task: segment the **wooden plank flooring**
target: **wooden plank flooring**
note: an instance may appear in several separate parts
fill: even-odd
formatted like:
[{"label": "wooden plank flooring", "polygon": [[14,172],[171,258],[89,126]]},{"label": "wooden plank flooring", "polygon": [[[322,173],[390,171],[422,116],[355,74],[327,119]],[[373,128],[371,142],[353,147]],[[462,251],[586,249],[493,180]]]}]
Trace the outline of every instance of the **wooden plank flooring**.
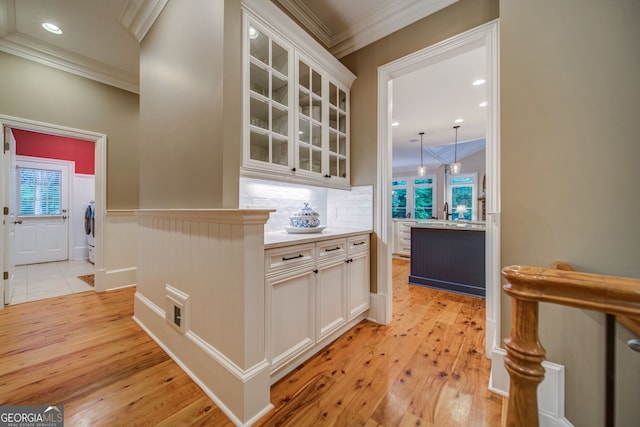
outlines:
[{"label": "wooden plank flooring", "polygon": [[[487,391],[490,362],[484,356],[484,300],[405,284],[409,268],[408,261],[394,260],[394,321],[385,327],[365,320],[272,387],[271,400],[275,407],[258,425],[271,426],[500,426],[502,398]],[[100,294],[85,293],[10,306],[0,312],[0,405],[64,405],[66,426],[196,425],[207,426],[231,426],[229,419],[199,388],[133,321],[133,288]]]}]

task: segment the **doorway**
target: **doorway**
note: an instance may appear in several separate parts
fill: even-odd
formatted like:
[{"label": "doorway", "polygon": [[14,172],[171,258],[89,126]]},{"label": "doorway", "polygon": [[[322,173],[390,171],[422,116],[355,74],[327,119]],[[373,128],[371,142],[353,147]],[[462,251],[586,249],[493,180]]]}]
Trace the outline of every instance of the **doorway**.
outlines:
[{"label": "doorway", "polygon": [[494,347],[499,346],[500,338],[500,281],[499,228],[500,211],[499,194],[499,101],[498,22],[494,21],[471,30],[383,66],[378,71],[378,171],[376,206],[377,220],[375,226],[376,233],[379,237],[377,258],[377,271],[380,318],[381,323],[390,323],[392,313],[391,261],[393,249],[391,246],[393,229],[391,217],[392,149],[392,130],[393,112],[392,108],[393,80],[466,50],[481,46],[485,46],[487,71],[486,78],[488,98],[486,117],[486,151],[485,158],[487,183],[486,192],[486,332],[485,353],[489,358]]},{"label": "doorway", "polygon": [[[103,243],[101,238],[106,197],[106,135],[47,123],[33,121],[25,119],[0,115],[0,123],[3,129],[2,135],[4,150],[0,176],[3,182],[0,186],[0,195],[6,208],[4,225],[0,228],[2,241],[3,253],[0,257],[4,274],[0,296],[0,310],[8,303],[16,283],[15,238],[15,225],[20,225],[17,208],[16,183],[16,164],[15,143],[11,135],[10,129],[24,130],[66,138],[73,138],[86,141],[93,145],[93,157],[95,164],[95,171],[94,178],[91,184],[95,201],[95,233],[96,239],[94,272],[103,267]],[[83,229],[83,218],[84,212],[81,212],[75,225],[79,227],[77,233],[69,233],[79,238]],[[77,257],[77,251],[68,247],[67,253],[71,255],[66,258]],[[99,276],[94,279],[94,289],[100,290]],[[67,267],[60,265],[56,268],[63,270]]]}]

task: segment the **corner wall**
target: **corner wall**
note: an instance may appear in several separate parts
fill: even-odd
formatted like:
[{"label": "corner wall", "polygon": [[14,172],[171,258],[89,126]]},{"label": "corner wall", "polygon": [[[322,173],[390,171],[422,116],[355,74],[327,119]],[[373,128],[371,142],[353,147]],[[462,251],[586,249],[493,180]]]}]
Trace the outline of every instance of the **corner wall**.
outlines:
[{"label": "corner wall", "polygon": [[[640,147],[636,126],[640,101],[640,51],[636,43],[640,38],[640,3],[636,1],[554,0],[509,0],[500,2],[501,46],[501,69],[502,265],[518,264],[546,266],[557,260],[566,261],[579,271],[639,278],[640,229],[631,218],[640,210],[637,185],[640,181]],[[566,417],[576,426],[604,426],[604,336],[605,322],[603,314],[546,304],[540,304],[540,338],[549,359],[566,366]],[[635,425],[640,417],[638,373],[640,369],[640,356],[624,348],[622,326],[618,324],[618,353],[616,381],[619,387],[616,396],[617,425]],[[510,301],[504,297],[502,305],[504,335],[509,333]],[[629,375],[636,379],[635,383],[625,380]]]},{"label": "corner wall", "polygon": [[144,208],[237,208],[240,163],[242,103],[241,18],[240,0],[192,0],[168,2],[141,44],[140,73],[140,112],[141,134],[140,157],[140,206]]}]

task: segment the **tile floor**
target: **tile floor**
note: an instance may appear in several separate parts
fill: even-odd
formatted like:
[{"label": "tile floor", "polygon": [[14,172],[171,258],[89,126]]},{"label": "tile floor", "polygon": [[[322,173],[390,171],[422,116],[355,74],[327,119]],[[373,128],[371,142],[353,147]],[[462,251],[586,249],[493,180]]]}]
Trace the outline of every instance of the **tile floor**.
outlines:
[{"label": "tile floor", "polygon": [[12,298],[10,299],[9,304],[16,304],[53,297],[94,290],[93,287],[80,280],[78,276],[96,273],[94,265],[86,260],[75,260],[17,266],[14,280],[15,286]]}]

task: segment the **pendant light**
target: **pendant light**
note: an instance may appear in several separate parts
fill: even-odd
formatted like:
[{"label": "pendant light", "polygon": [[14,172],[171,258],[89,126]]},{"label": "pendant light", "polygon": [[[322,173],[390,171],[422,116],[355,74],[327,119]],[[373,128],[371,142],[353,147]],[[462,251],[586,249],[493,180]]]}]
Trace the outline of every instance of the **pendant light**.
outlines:
[{"label": "pendant light", "polygon": [[425,174],[425,167],[423,163],[423,138],[424,132],[419,132],[420,138],[420,154],[421,160],[420,165],[417,169],[418,175],[420,176],[424,176]]},{"label": "pendant light", "polygon": [[457,143],[458,129],[460,125],[453,126],[454,130],[455,128],[455,135],[454,162],[450,164],[450,170],[452,175],[455,175],[460,173],[461,169],[461,165],[462,164],[457,161]]}]

